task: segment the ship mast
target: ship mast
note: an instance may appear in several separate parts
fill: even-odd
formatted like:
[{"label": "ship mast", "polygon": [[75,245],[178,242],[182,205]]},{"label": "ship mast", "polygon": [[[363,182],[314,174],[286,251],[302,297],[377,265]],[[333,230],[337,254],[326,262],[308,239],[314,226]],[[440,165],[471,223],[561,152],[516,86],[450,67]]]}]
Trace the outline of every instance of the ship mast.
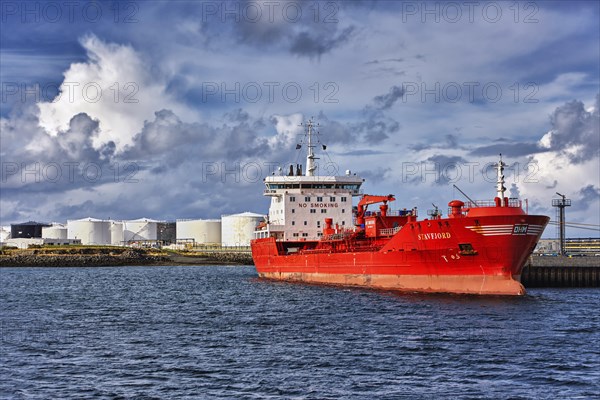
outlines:
[{"label": "ship mast", "polygon": [[312,143],[312,132],[313,124],[312,120],[308,120],[307,123],[308,147],[307,161],[306,176],[314,176],[314,172],[316,168],[314,160],[316,159],[314,153],[314,146]]},{"label": "ship mast", "polygon": [[506,187],[504,185],[505,181],[503,173],[505,164],[502,160],[502,156],[500,153],[500,159],[498,163],[497,164],[497,196],[500,200],[500,202],[501,206],[505,206],[506,198],[505,200],[504,192],[506,191]]}]

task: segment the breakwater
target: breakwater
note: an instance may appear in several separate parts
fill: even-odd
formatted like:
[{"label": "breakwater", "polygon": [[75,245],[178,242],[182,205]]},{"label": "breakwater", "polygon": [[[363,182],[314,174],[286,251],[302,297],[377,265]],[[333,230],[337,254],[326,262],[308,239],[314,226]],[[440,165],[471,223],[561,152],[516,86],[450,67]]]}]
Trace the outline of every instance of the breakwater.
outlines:
[{"label": "breakwater", "polygon": [[60,248],[46,248],[19,250],[13,249],[0,251],[0,267],[57,267],[108,266],[146,265],[253,265],[251,254],[246,252],[226,252],[222,251],[216,252],[170,252],[153,249],[143,249],[123,247],[89,247],[72,246]]},{"label": "breakwater", "polygon": [[71,267],[94,266],[113,266],[136,265],[156,265],[164,263],[168,261],[167,255],[159,252],[154,252],[142,249],[124,248],[69,248],[65,249],[39,249],[17,250],[3,250],[0,256],[0,267]]},{"label": "breakwater", "polygon": [[535,287],[600,287],[600,257],[574,257],[572,258],[559,256],[555,257],[532,256],[528,264],[524,269],[521,276],[521,280],[524,286],[528,288]]}]

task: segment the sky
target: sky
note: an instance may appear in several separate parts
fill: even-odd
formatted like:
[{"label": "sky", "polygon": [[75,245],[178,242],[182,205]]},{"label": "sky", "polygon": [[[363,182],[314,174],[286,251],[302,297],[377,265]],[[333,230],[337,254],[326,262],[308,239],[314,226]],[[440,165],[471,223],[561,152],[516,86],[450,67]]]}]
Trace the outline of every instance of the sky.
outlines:
[{"label": "sky", "polygon": [[[590,229],[567,228],[567,236],[598,237],[600,221],[600,3],[564,1],[501,2],[273,1],[225,2],[203,1],[41,2],[3,1],[0,5],[0,134],[1,179],[0,226],[31,220],[50,222],[89,217],[119,219],[152,218],[156,219],[207,218],[247,211],[267,214],[269,200],[262,195],[264,177],[305,159],[295,146],[305,140],[301,124],[312,118],[319,126],[318,141],[328,149],[320,154],[320,173],[351,171],[365,178],[364,193],[396,195],[395,208],[418,208],[422,217],[436,204],[445,214],[449,200],[464,198],[454,185],[478,201],[496,196],[493,165],[502,153],[509,196],[527,199],[528,212],[556,216],[551,202],[561,193],[573,202],[566,212],[568,221]],[[556,227],[549,225],[543,237],[556,237]]]}]

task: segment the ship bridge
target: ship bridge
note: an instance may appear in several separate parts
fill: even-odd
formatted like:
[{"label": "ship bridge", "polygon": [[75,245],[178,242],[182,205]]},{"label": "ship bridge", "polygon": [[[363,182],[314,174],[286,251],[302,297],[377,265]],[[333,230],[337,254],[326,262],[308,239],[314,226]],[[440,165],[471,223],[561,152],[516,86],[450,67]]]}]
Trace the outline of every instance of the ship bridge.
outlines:
[{"label": "ship bridge", "polygon": [[[345,175],[335,176],[324,176],[316,175],[317,167],[315,153],[314,126],[311,120],[305,124],[308,150],[306,160],[306,171],[303,175],[301,165],[290,165],[289,173],[269,176],[264,179],[265,186],[264,195],[271,197],[268,219],[255,233],[255,238],[274,237],[278,240],[318,240],[322,235],[325,218],[332,218],[333,224],[340,227],[349,228],[353,227],[352,197],[362,195],[361,186],[365,180],[348,170]],[[297,144],[298,150],[302,146]]]}]

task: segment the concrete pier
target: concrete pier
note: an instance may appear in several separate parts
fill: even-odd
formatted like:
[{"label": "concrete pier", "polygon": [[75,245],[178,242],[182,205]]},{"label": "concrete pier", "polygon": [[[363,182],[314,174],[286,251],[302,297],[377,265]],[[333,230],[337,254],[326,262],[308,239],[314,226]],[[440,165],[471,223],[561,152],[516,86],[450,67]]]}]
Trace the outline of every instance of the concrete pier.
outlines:
[{"label": "concrete pier", "polygon": [[587,256],[585,257],[564,257],[532,256],[529,263],[524,269],[521,276],[521,281],[526,288],[543,287],[600,287],[600,257]]}]

